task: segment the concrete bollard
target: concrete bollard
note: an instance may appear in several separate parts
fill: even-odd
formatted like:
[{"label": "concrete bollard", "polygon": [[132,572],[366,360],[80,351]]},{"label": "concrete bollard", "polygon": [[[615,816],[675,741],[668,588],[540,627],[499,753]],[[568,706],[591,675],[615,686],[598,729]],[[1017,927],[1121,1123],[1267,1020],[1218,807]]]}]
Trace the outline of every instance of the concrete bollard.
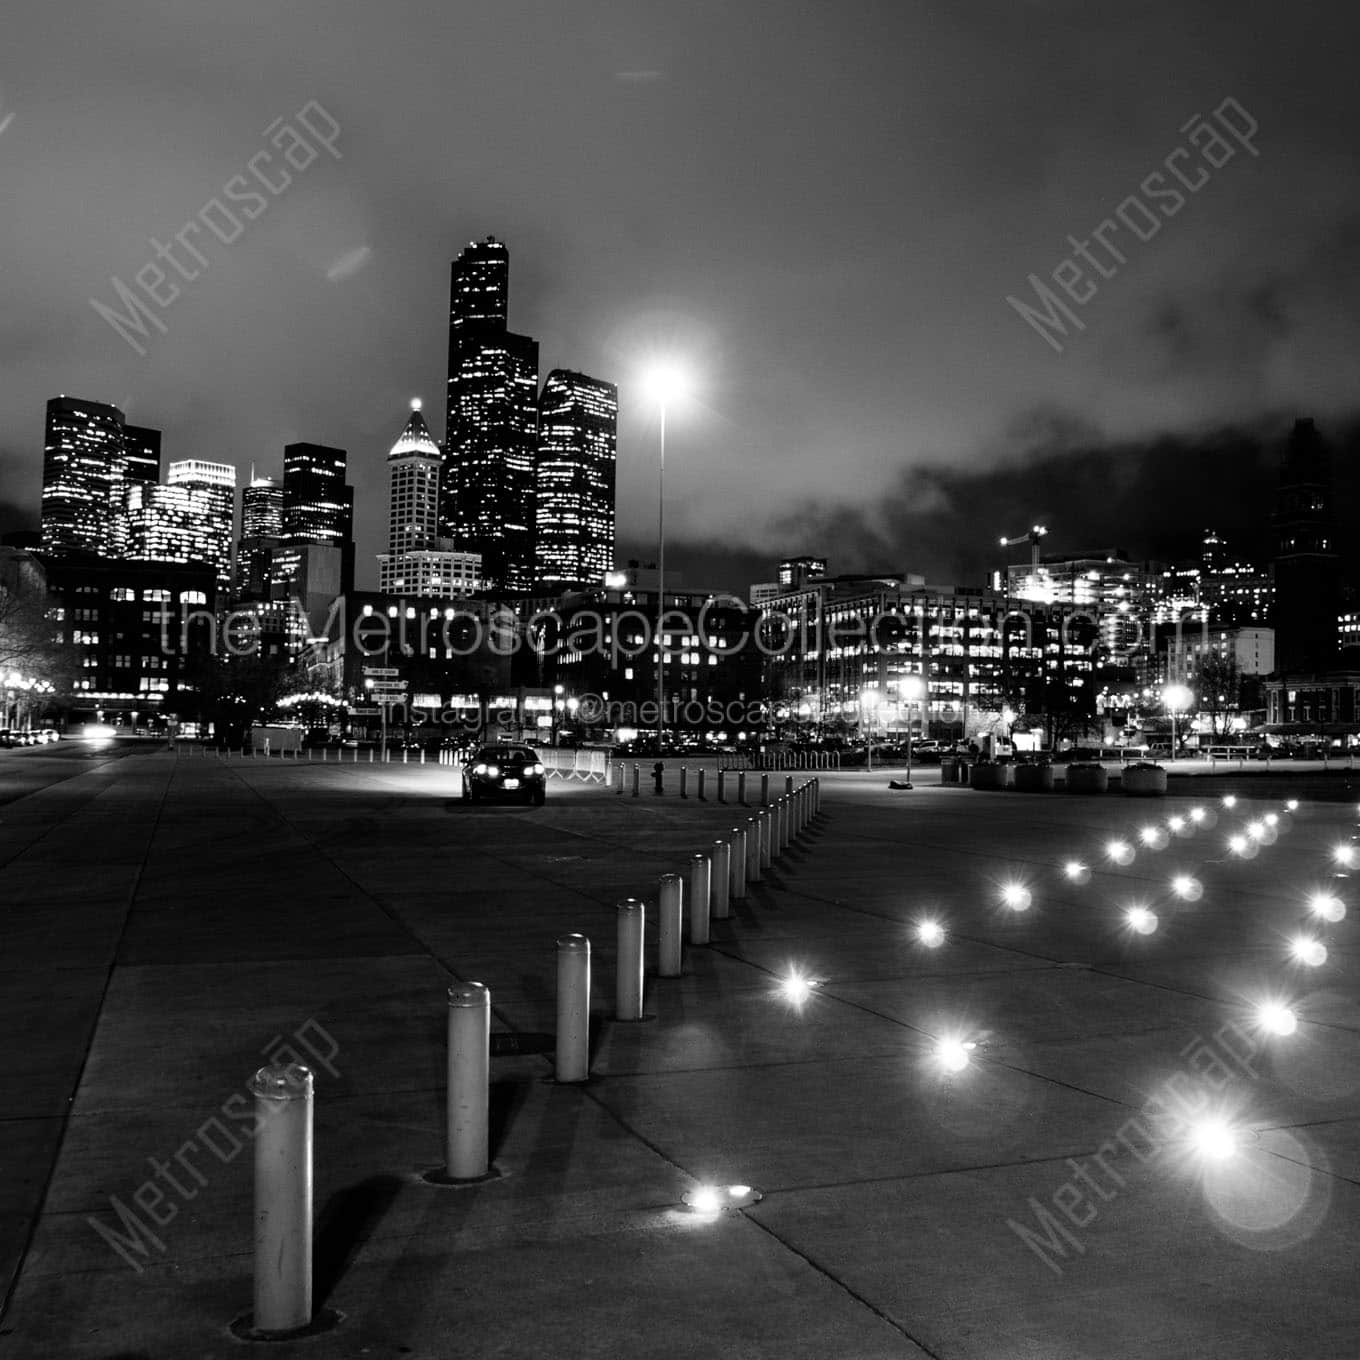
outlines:
[{"label": "concrete bollard", "polygon": [[762,773],[761,778],[761,783],[760,804],[762,808],[767,807],[769,803],[769,786],[770,778],[768,773]]},{"label": "concrete bollard", "polygon": [[643,1013],[645,918],[643,902],[630,898],[617,904],[617,949],[615,1019],[622,1021],[640,1021]]},{"label": "concrete bollard", "polygon": [[558,1083],[584,1082],[588,1077],[589,1062],[590,964],[590,942],[584,935],[573,933],[557,939],[556,998],[556,1016],[557,1020],[555,1078]]},{"label": "concrete bollard", "polygon": [[680,768],[679,781],[679,795],[682,799],[688,797],[687,789],[688,775],[688,768],[682,765]]},{"label": "concrete bollard", "polygon": [[617,795],[622,796],[625,791],[625,771],[624,766],[620,763],[617,767],[616,771],[617,775]]},{"label": "concrete bollard", "polygon": [[746,773],[744,770],[738,772],[737,802],[741,805],[746,806]]},{"label": "concrete bollard", "polygon": [[743,901],[746,896],[747,870],[748,836],[745,828],[735,827],[730,832],[730,850],[729,901]]},{"label": "concrete bollard", "polygon": [[706,773],[706,768],[700,767],[697,772],[697,797],[699,801],[706,801],[705,793]]},{"label": "concrete bollard", "polygon": [[760,829],[760,844],[761,870],[772,867],[773,851],[772,834],[773,830],[772,817],[769,809],[762,809],[758,814]]},{"label": "concrete bollard", "polygon": [[[374,748],[370,747],[368,751],[368,763],[375,763],[375,755]],[[388,759],[388,753],[384,751],[384,759]],[[357,747],[356,749],[356,759],[357,757]]]},{"label": "concrete bollard", "polygon": [[405,766],[408,762],[408,751],[406,747],[402,747],[402,759],[401,763]]},{"label": "concrete bollard", "polygon": [[731,863],[730,845],[727,841],[719,839],[713,843],[711,855],[711,872],[710,885],[711,891],[710,914],[712,919],[728,919],[730,915]]},{"label": "concrete bollard", "polygon": [[761,848],[760,813],[747,820],[747,838],[746,875],[748,883],[763,882],[763,859]]},{"label": "concrete bollard", "polygon": [[249,1083],[255,1098],[254,1219],[254,1299],[251,1323],[253,1333],[266,1335],[284,1333],[308,1326],[312,1319],[313,1125],[313,1074],[305,1065],[280,1063],[260,1068]]},{"label": "concrete bollard", "polygon": [[488,988],[477,981],[450,985],[447,990],[447,1072],[445,1174],[449,1180],[476,1180],[489,1174],[489,1100],[490,996]]},{"label": "concrete bollard", "polygon": [[792,795],[794,791],[794,777],[791,775],[786,777],[785,784],[785,796],[788,797]]},{"label": "concrete bollard", "polygon": [[662,977],[680,977],[682,970],[683,904],[683,878],[678,874],[667,874],[660,877],[658,895],[658,975]]},{"label": "concrete bollard", "polygon": [[711,864],[708,856],[697,852],[691,859],[690,886],[690,944],[696,946],[708,945],[710,936],[711,884]]},{"label": "concrete bollard", "polygon": [[781,854],[786,851],[790,843],[789,828],[789,802],[786,797],[782,797],[777,800],[777,816],[776,820],[777,834],[777,852]]},{"label": "concrete bollard", "polygon": [[720,803],[725,803],[726,799],[725,781],[726,771],[719,767],[717,774],[717,801]]},{"label": "concrete bollard", "polygon": [[420,752],[420,756],[419,763],[423,766],[426,762],[426,754],[424,749],[422,748]]},{"label": "concrete bollard", "polygon": [[640,795],[640,772],[638,764],[633,764],[632,769],[632,796],[637,797]]}]

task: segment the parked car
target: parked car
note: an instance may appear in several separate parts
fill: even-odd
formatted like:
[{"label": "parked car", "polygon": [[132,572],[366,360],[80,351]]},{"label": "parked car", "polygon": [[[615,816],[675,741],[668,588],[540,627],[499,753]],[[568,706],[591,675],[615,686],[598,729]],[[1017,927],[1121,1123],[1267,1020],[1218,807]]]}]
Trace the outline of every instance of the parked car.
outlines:
[{"label": "parked car", "polygon": [[476,750],[463,767],[463,798],[469,802],[497,799],[521,801],[534,806],[542,806],[546,798],[546,772],[535,751],[527,746],[508,744],[482,746]]}]

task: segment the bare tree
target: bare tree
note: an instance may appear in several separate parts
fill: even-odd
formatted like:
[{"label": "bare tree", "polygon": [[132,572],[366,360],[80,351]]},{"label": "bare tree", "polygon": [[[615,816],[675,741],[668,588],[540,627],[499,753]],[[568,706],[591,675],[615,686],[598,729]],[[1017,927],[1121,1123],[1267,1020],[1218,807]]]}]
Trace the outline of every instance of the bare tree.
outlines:
[{"label": "bare tree", "polygon": [[15,672],[41,680],[56,680],[54,673],[61,668],[60,644],[55,639],[57,626],[48,616],[49,605],[43,571],[30,554],[0,548],[0,675]]},{"label": "bare tree", "polygon": [[1205,651],[1199,658],[1198,672],[1199,708],[1209,717],[1212,736],[1224,736],[1228,732],[1233,716],[1239,711],[1242,687],[1242,676],[1235,654],[1214,649]]}]

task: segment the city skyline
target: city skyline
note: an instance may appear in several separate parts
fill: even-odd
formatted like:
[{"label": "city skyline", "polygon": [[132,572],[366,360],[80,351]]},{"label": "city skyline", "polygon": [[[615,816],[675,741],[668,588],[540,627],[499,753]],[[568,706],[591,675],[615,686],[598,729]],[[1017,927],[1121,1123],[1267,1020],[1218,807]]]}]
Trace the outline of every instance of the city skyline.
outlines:
[{"label": "city skyline", "polygon": [[[40,84],[25,76],[55,39],[41,14],[19,16],[5,89],[4,167],[18,206],[9,230],[27,268],[6,299],[17,342],[0,402],[0,499],[5,526],[33,519],[34,398],[68,390],[122,405],[130,420],[161,428],[180,455],[249,466],[302,439],[377,455],[391,439],[383,414],[412,393],[434,395],[445,375],[444,271],[462,243],[495,232],[517,255],[514,330],[539,340],[542,372],[565,366],[620,384],[619,499],[622,557],[637,556],[654,484],[654,415],[638,401],[637,374],[658,348],[685,359],[698,377],[694,407],[672,423],[675,562],[815,551],[844,524],[857,544],[927,574],[976,577],[985,549],[922,532],[900,501],[959,523],[994,478],[1024,466],[1039,478],[1060,449],[1100,458],[1141,457],[1164,436],[1200,443],[1213,431],[1311,415],[1330,433],[1348,425],[1357,405],[1344,357],[1354,336],[1354,185],[1341,173],[1355,96],[1340,64],[1342,11],[1324,8],[1305,31],[1279,20],[1216,24],[1212,64],[1196,39],[1215,6],[1157,7],[1158,75],[1146,78],[1141,16],[982,5],[964,14],[873,12],[835,35],[837,62],[817,61],[829,35],[813,12],[793,10],[776,35],[739,14],[688,16],[644,6],[605,25],[598,6],[570,5],[520,35],[513,57],[553,73],[541,93],[510,79],[489,19],[464,20],[448,61],[433,57],[457,26],[398,6],[390,18],[356,17],[346,51],[262,68],[247,100],[224,74],[248,62],[244,31],[210,17],[220,70],[173,127],[129,97],[164,80],[138,56],[150,18],[90,10],[91,47]],[[1057,355],[1006,304],[1080,243],[1228,98],[1261,130],[1145,245],[1102,233],[1127,260],[1078,313],[1083,326]],[[255,155],[263,128],[315,100],[341,131],[230,247],[190,233],[207,266],[173,247],[190,280],[153,251]],[[141,357],[88,305],[153,258],[182,288]],[[100,176],[106,123],[118,128],[127,189]],[[309,52],[304,5],[278,20],[281,49]],[[378,508],[357,525],[359,560],[370,562],[383,537]],[[266,336],[286,317],[288,360],[226,337]],[[78,137],[91,143],[53,183],[47,163]],[[373,506],[383,470],[364,464],[355,488]],[[378,91],[418,89],[421,70],[440,73],[413,105]],[[109,211],[63,214],[59,205],[94,198]],[[73,115],[88,106],[116,110],[108,120]],[[1068,116],[1087,92],[1091,117]],[[100,45],[127,61],[92,61]],[[1044,502],[1022,512],[1059,520]],[[1086,53],[1105,52],[1097,79]]]}]

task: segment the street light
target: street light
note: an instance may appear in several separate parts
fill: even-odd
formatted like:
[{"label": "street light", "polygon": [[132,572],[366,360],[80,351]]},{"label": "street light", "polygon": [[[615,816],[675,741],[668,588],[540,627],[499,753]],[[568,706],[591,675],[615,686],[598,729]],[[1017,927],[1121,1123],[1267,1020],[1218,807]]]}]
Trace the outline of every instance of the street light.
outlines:
[{"label": "street light", "polygon": [[1174,761],[1178,749],[1177,732],[1177,715],[1188,708],[1195,698],[1189,688],[1181,684],[1169,684],[1163,688],[1162,695],[1164,706],[1172,719],[1172,738],[1171,757]]},{"label": "street light", "polygon": [[910,788],[912,767],[913,719],[912,715],[914,706],[925,694],[925,686],[922,677],[915,675],[908,675],[900,680],[898,686],[899,697],[907,706],[906,783]]},{"label": "street light", "polygon": [[656,404],[659,411],[658,535],[657,643],[657,755],[662,753],[664,731],[664,639],[662,629],[664,613],[664,469],[667,407],[687,394],[689,385],[684,374],[672,364],[661,364],[650,369],[643,379],[648,400]]}]

